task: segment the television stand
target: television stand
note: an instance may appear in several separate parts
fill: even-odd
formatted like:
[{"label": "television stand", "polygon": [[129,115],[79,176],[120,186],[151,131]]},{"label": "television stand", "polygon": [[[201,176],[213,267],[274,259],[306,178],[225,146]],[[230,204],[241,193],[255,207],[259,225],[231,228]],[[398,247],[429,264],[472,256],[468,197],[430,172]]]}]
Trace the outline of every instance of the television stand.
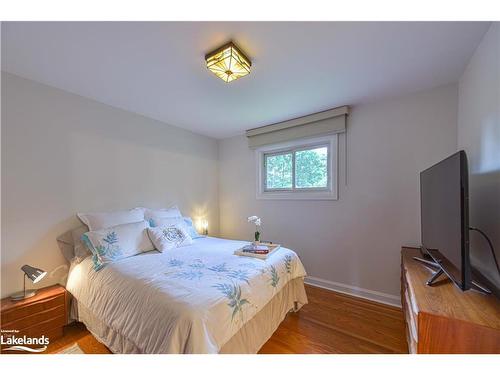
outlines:
[{"label": "television stand", "polygon": [[413,259],[421,256],[419,249],[404,247],[401,252],[401,300],[406,324],[408,345],[410,353],[435,354],[500,354],[500,299],[491,294],[478,293],[471,290],[463,292],[447,279],[440,278],[439,287],[430,287],[425,284],[429,276],[429,269],[437,270],[435,267],[424,267],[422,262]]},{"label": "television stand", "polygon": [[[432,286],[439,277],[444,274],[451,279],[446,273],[442,267],[439,263],[414,256],[413,259],[426,265],[431,267],[438,268],[427,281],[425,285]],[[471,289],[474,289],[480,292],[487,294],[491,294],[492,291],[475,281],[471,281],[472,286]]]}]

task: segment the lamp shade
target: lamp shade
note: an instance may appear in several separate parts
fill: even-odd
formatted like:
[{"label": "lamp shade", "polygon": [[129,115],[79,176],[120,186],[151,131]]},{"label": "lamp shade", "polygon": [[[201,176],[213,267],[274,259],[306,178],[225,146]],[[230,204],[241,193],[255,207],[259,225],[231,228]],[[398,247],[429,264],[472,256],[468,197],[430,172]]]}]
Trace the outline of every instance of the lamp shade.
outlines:
[{"label": "lamp shade", "polygon": [[251,62],[233,42],[230,42],[205,56],[206,64],[207,68],[211,71],[218,77],[227,83],[231,82],[237,79],[247,75],[250,73]]},{"label": "lamp shade", "polygon": [[33,283],[37,283],[38,282],[46,276],[47,272],[29,265],[25,265],[21,267],[21,269],[25,274]]}]

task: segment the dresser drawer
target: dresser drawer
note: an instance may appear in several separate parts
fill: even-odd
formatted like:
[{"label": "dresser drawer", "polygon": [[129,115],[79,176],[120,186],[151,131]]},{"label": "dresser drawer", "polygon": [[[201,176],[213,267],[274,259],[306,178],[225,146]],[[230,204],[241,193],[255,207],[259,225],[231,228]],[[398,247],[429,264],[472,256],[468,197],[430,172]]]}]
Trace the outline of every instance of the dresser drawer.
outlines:
[{"label": "dresser drawer", "polygon": [[41,323],[61,317],[65,318],[65,308],[64,304],[60,304],[56,306],[36,313],[31,315],[25,316],[19,319],[6,323],[2,320],[2,329],[7,330],[22,330]]},{"label": "dresser drawer", "polygon": [[[6,333],[2,334],[5,338],[6,341],[8,337],[14,336],[17,337],[22,337],[24,336],[34,338],[40,338],[43,336],[49,339],[49,343],[63,336],[64,332],[63,328],[66,320],[64,315],[61,315],[22,329],[19,329],[18,332]],[[10,345],[6,344],[1,346],[3,350]],[[11,328],[14,329],[18,328]]]},{"label": "dresser drawer", "polygon": [[8,324],[21,319],[27,317],[62,306],[65,310],[65,296],[66,295],[62,294],[42,301],[37,301],[33,303],[10,309],[6,311],[2,311],[1,317],[2,329],[7,329],[4,327]]},{"label": "dresser drawer", "polygon": [[62,332],[62,329],[65,324],[65,316],[59,316],[51,319],[29,327],[18,331],[20,332],[15,336],[20,335],[20,336],[25,335],[31,337],[38,337],[42,335],[48,336],[50,339],[50,333],[54,331],[60,329]]},{"label": "dresser drawer", "polygon": [[406,288],[404,295],[404,304],[405,308],[404,310],[406,323],[407,323],[409,333],[411,337],[412,341],[418,342],[418,328],[416,315],[414,313],[411,307],[411,302],[409,298],[408,291]]}]

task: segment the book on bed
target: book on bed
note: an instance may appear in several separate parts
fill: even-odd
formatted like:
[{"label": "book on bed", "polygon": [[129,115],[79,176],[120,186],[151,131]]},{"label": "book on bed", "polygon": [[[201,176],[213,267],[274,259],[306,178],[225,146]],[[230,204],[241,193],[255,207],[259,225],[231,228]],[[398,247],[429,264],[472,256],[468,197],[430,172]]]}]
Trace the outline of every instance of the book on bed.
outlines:
[{"label": "book on bed", "polygon": [[243,247],[235,251],[234,254],[239,256],[243,256],[252,257],[260,259],[265,259],[275,251],[280,248],[280,244],[268,244],[262,245],[264,244],[258,245],[251,244]]}]

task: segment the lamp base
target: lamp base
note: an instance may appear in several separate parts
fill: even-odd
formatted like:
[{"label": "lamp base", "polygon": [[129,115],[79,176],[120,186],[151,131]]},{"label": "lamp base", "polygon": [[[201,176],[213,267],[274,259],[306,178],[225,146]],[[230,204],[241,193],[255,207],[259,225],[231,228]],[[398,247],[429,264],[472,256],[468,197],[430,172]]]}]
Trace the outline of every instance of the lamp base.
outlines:
[{"label": "lamp base", "polygon": [[36,295],[36,290],[25,290],[27,291],[23,292],[16,293],[10,296],[10,299],[13,301],[23,300],[34,296]]}]

